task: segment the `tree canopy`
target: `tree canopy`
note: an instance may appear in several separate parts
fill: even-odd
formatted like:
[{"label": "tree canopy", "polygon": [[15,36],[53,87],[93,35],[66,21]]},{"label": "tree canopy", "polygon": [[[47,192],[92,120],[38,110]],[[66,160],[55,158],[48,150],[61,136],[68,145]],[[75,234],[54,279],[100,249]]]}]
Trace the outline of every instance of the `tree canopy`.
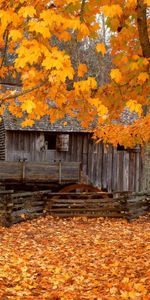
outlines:
[{"label": "tree canopy", "polygon": [[[150,60],[149,23],[149,0],[121,0],[115,1],[97,0],[13,0],[8,1],[2,0],[0,4],[0,71],[1,85],[0,102],[1,106],[0,111],[2,116],[6,103],[9,107],[10,112],[20,119],[24,115],[22,127],[32,126],[35,121],[48,114],[51,123],[63,118],[66,113],[81,120],[81,125],[88,129],[93,121],[95,125],[93,131],[96,138],[115,145],[119,143],[126,146],[133,146],[147,142],[150,138],[150,114],[149,110],[150,100],[150,83],[149,70]],[[96,77],[89,76],[88,67],[80,58],[78,50],[78,44],[85,39],[96,40],[95,49],[102,58],[110,52],[111,58],[111,68],[109,80],[100,85]],[[121,115],[125,108],[137,113],[138,119],[131,124],[124,124],[120,122]],[[103,19],[110,31],[110,42],[109,48],[104,37],[101,42],[97,42],[99,36],[103,30],[99,21],[98,15],[102,15]],[[67,47],[62,48],[61,43],[57,45],[53,42],[54,36],[59,41],[65,43],[71,42],[74,47],[74,53],[76,57],[76,64],[73,64]],[[6,90],[4,87],[8,77],[19,79],[20,89]]]}]

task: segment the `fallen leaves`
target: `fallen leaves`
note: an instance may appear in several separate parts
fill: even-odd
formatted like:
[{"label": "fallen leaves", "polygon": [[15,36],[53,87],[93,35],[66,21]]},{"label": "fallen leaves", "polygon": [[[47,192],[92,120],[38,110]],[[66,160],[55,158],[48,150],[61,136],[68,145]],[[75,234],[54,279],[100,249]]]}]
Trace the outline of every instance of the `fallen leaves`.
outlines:
[{"label": "fallen leaves", "polygon": [[149,247],[150,239],[149,219],[142,218],[132,223],[122,220],[113,220],[100,218],[94,219],[79,218],[67,219],[69,220],[49,217],[46,217],[16,225],[9,229],[0,228],[1,239],[0,240],[0,299],[35,299],[40,300],[45,299],[54,300],[59,299],[66,300],[95,299],[100,300],[107,299],[133,299],[146,300],[150,299],[150,287],[149,283],[150,279],[150,251]]}]

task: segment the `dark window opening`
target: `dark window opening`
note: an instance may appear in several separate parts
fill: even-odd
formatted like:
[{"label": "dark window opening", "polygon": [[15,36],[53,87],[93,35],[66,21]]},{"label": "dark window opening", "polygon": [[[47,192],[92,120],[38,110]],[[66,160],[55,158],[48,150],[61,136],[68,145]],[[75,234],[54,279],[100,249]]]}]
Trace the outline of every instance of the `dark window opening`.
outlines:
[{"label": "dark window opening", "polygon": [[117,146],[117,151],[125,151],[126,150],[124,146],[119,144]]},{"label": "dark window opening", "polygon": [[47,145],[47,149],[50,150],[55,150],[56,148],[56,134],[45,134],[45,144]]}]

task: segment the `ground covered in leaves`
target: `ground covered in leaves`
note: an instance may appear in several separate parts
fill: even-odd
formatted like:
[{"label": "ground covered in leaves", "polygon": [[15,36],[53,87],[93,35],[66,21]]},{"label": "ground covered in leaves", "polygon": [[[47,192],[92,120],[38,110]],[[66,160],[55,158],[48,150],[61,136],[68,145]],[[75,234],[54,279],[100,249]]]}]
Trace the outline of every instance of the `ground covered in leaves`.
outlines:
[{"label": "ground covered in leaves", "polygon": [[78,300],[83,299],[98,300],[105,299],[109,300],[122,299],[142,299],[146,300],[150,299],[150,217],[142,218],[129,224],[126,220],[115,220],[99,218],[95,219],[78,218],[66,220],[49,217],[45,217],[16,225],[8,229],[4,228],[0,228],[0,300],[15,299],[32,299],[36,300],[49,299],[57,300],[61,299],[67,300],[74,299]]}]

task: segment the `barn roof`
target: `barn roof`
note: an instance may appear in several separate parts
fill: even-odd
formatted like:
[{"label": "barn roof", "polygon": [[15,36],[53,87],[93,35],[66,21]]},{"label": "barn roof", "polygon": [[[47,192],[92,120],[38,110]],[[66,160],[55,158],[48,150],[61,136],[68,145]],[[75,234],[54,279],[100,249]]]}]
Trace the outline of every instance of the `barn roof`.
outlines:
[{"label": "barn roof", "polygon": [[[66,115],[63,119],[59,120],[54,123],[50,123],[50,120],[48,116],[45,116],[39,120],[36,120],[33,126],[31,128],[30,126],[22,128],[21,124],[23,120],[22,118],[17,118],[6,110],[4,115],[3,118],[4,124],[4,128],[7,130],[14,130],[29,131],[33,131],[62,132],[87,132],[87,129],[81,126],[79,121],[75,118],[71,118],[70,116]],[[137,114],[132,112],[132,113],[125,109],[121,116],[121,117],[119,122],[125,125],[127,125],[133,123],[137,118]],[[113,123],[118,123],[118,121],[116,122],[114,121]],[[90,129],[92,130],[92,125]]]},{"label": "barn roof", "polygon": [[51,124],[48,116],[46,116],[37,121],[35,121],[35,123],[31,128],[30,126],[22,128],[21,123],[22,123],[22,119],[16,118],[16,117],[12,115],[7,113],[7,116],[5,113],[3,118],[4,124],[4,128],[7,130],[12,130],[31,131],[46,131],[51,132],[49,131],[58,132],[86,132],[87,130],[81,127],[81,126],[78,120],[77,119],[66,116],[64,119],[56,121],[55,123]]},{"label": "barn roof", "polygon": [[[45,116],[39,120],[36,120],[33,126],[23,127],[21,125],[23,118],[17,118],[13,115],[10,113],[8,109],[5,109],[4,116],[3,114],[4,127],[6,130],[37,131],[58,132],[85,132],[89,131],[85,128],[83,128],[78,120],[67,115],[62,119],[57,121],[54,123],[50,123],[50,120],[48,116]],[[130,112],[126,107],[120,117],[119,123],[126,125],[133,123],[137,118],[138,117],[136,113]],[[116,122],[115,119],[113,123],[118,123],[118,119]],[[90,130],[92,130],[92,126],[93,128],[92,124]],[[11,87],[7,87],[8,89]]]},{"label": "barn roof", "polygon": [[[21,124],[25,118],[18,118],[11,114],[7,108],[6,106],[3,116],[3,121],[5,130],[34,131],[38,131],[57,132],[87,132],[87,129],[83,128],[78,120],[67,115],[62,119],[57,121],[54,123],[50,123],[50,119],[49,116],[45,116],[39,120],[36,120],[33,126],[28,126],[23,128]],[[20,91],[20,87],[14,86],[10,86],[6,84],[3,88],[3,89],[8,90],[13,90]],[[53,102],[49,104],[53,107]],[[16,98],[16,102],[17,104],[17,100]]]}]

